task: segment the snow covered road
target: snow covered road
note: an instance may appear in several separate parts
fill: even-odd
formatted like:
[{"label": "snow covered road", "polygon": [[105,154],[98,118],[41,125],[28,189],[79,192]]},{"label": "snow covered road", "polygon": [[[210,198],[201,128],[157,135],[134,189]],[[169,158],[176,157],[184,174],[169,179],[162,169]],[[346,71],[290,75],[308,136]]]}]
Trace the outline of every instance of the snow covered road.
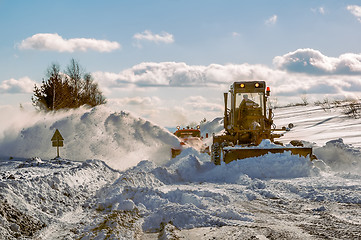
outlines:
[{"label": "snow covered road", "polygon": [[[214,166],[209,163],[206,156],[190,151],[182,155],[167,166],[160,167],[149,161],[143,161],[133,168],[120,172],[111,169],[101,161],[91,160],[82,163],[62,160],[56,162],[37,159],[13,161],[1,161],[1,168],[5,170],[0,186],[2,200],[47,226],[33,235],[40,239],[94,239],[98,236],[128,239],[156,239],[164,223],[170,223],[176,227],[173,234],[193,239],[201,233],[200,239],[245,239],[254,237],[268,239],[321,239],[325,238],[348,239],[357,239],[360,234],[361,175],[351,173],[338,173],[321,171],[311,164],[299,165],[309,169],[306,176],[299,177],[294,171],[295,176],[280,177],[278,171],[286,171],[289,166],[280,169],[278,156],[258,157],[269,160],[268,169],[277,169],[272,176],[272,170],[263,178],[255,178],[249,168],[257,168],[257,159],[248,163],[238,162],[220,166]],[[27,237],[21,224],[18,231],[8,231],[15,222],[11,218],[3,217],[2,234],[10,239],[19,236]],[[242,163],[242,168],[237,168],[238,163]],[[300,173],[304,174],[305,170],[300,168]]]},{"label": "snow covered road", "polygon": [[[48,119],[38,121],[28,128],[22,129],[20,133],[13,132],[10,138],[1,140],[0,175],[0,236],[4,239],[196,239],[361,239],[361,150],[347,140],[337,139],[343,136],[341,128],[335,128],[327,144],[318,144],[319,138],[314,144],[314,150],[319,159],[312,162],[305,158],[293,156],[288,153],[267,155],[233,162],[219,166],[214,166],[207,155],[188,148],[175,159],[153,161],[157,150],[161,153],[170,146],[169,142],[177,141],[165,130],[141,119],[137,119],[125,113],[115,114],[99,109],[58,117],[54,124]],[[66,156],[76,156],[77,161],[64,159],[49,160],[51,152],[37,142],[33,144],[38,148],[32,151],[40,157],[23,157],[27,154],[24,146],[31,146],[31,139],[35,134],[53,130],[54,127],[63,128],[64,138],[77,145],[81,152],[74,146],[66,148]],[[302,126],[300,118],[292,119],[296,127],[283,138],[298,136],[302,129],[310,129],[311,133],[329,128],[332,122],[339,126],[339,121],[334,122],[330,115],[304,108],[308,113],[317,115],[319,124],[305,122]],[[103,160],[87,160],[86,149],[90,149],[89,155],[98,148],[97,156],[104,156]],[[140,156],[136,157],[137,147],[128,148],[121,144],[125,141],[137,145]],[[92,129],[93,138],[82,132],[84,128]],[[12,153],[10,149],[18,149],[19,157]],[[209,129],[220,129],[214,123]],[[288,114],[289,109],[284,109],[283,114]],[[151,150],[152,142],[157,146]],[[117,161],[116,150],[120,154]],[[3,146],[12,146],[8,150]],[[296,107],[295,112],[302,111]],[[311,115],[310,121],[316,117]]]}]

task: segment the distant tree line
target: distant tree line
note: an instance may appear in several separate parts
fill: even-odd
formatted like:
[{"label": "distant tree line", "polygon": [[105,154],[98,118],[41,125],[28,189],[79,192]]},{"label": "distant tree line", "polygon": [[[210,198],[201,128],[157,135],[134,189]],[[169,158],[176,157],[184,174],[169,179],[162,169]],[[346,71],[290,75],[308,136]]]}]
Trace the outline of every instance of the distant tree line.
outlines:
[{"label": "distant tree line", "polygon": [[72,59],[64,72],[60,72],[60,66],[54,63],[47,68],[46,79],[42,81],[42,85],[39,87],[35,85],[32,100],[34,106],[41,110],[49,111],[53,111],[61,109],[66,109],[77,108],[84,105],[87,105],[91,107],[106,103],[106,100],[90,73],[85,73],[77,61]]}]

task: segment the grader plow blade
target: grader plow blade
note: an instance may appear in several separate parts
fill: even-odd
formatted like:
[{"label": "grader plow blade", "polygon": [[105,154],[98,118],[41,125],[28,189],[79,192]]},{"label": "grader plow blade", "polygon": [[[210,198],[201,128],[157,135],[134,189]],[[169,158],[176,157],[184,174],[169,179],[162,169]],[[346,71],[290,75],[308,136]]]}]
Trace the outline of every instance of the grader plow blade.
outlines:
[{"label": "grader plow blade", "polygon": [[223,161],[228,164],[230,162],[235,160],[261,156],[270,153],[283,153],[290,150],[292,155],[297,155],[301,156],[306,157],[308,156],[312,161],[314,157],[313,157],[312,153],[312,148],[307,148],[303,147],[301,148],[293,147],[287,148],[289,147],[279,148],[239,148],[227,147],[223,149]]}]

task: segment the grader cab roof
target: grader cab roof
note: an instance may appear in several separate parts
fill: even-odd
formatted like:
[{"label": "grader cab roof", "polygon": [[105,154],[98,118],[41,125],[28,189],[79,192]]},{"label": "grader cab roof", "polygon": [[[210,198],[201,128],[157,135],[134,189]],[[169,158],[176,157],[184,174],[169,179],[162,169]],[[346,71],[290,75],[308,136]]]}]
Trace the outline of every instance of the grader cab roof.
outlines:
[{"label": "grader cab roof", "polygon": [[232,90],[236,92],[264,92],[266,87],[266,85],[265,81],[246,81],[242,82],[234,82],[231,87],[231,91]]}]

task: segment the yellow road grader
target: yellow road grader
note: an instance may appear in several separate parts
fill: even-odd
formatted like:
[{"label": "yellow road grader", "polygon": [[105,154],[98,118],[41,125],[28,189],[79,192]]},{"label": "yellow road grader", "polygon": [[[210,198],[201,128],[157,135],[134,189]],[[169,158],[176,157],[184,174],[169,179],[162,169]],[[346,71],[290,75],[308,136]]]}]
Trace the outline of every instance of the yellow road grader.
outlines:
[{"label": "yellow road grader", "polygon": [[[225,106],[224,115],[224,133],[221,135],[213,135],[213,143],[211,147],[211,159],[214,164],[219,165],[223,162],[228,163],[234,160],[260,156],[270,153],[282,153],[286,151],[291,151],[291,154],[312,158],[312,148],[308,147],[304,147],[301,141],[291,141],[290,146],[286,147],[274,139],[281,137],[283,132],[292,127],[291,123],[288,128],[277,129],[273,121],[273,113],[271,108],[267,107],[267,101],[270,94],[270,88],[266,86],[266,81],[244,81],[242,82],[234,82],[231,86],[229,91],[230,97],[230,108],[228,108],[228,101],[229,97],[228,93],[224,93],[224,102]],[[264,139],[268,139],[272,146],[265,144],[261,144]]]}]

